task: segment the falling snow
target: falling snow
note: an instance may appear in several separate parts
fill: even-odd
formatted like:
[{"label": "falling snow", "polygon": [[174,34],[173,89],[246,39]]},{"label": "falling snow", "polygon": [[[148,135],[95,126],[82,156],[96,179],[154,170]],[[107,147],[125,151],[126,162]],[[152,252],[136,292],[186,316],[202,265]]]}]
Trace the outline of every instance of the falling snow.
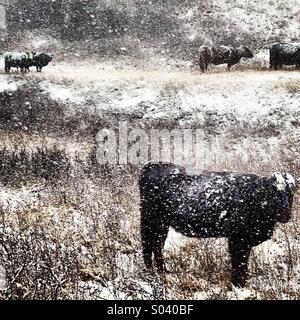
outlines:
[{"label": "falling snow", "polygon": [[[269,49],[274,42],[295,43],[287,46],[288,54],[297,56],[300,40],[298,0],[257,1],[231,0],[196,1],[78,0],[30,0],[11,0],[0,6],[0,244],[0,299],[7,299],[168,299],[228,299],[237,300],[272,299],[299,299],[300,268],[299,191],[295,192],[292,218],[285,224],[274,220],[272,214],[285,212],[286,208],[278,199],[297,187],[300,175],[300,73],[295,65],[285,66],[281,71],[269,70]],[[141,166],[100,166],[97,160],[97,132],[118,132],[119,122],[126,122],[130,129],[145,130],[158,129],[163,130],[198,128],[204,129],[204,173],[200,180],[198,169],[187,167],[187,180],[182,179],[182,171],[176,168],[172,173],[172,180],[165,187],[168,208],[174,207],[167,219],[179,219],[170,226],[163,253],[168,272],[163,279],[154,272],[146,271],[142,256],[139,181]],[[251,237],[261,237],[265,226],[274,223],[266,236],[268,240],[253,248],[249,262],[249,278],[244,289],[230,286],[230,261],[226,238],[206,238],[212,230],[206,225],[213,220],[214,228],[220,228],[226,234],[229,224],[235,231],[255,225]],[[203,74],[199,71],[198,52],[200,45],[249,46],[254,53],[253,59],[243,59],[228,72],[225,64],[209,66],[209,73]],[[4,72],[5,56],[14,60],[31,59],[34,52],[53,54],[55,58],[38,73],[31,64],[29,72],[22,72],[14,66],[8,75]],[[159,182],[151,187],[151,195],[159,193],[164,176],[159,176]],[[255,187],[247,189],[253,178],[253,173],[258,181]],[[270,210],[279,203],[282,210]],[[254,216],[255,209],[264,214]]]}]

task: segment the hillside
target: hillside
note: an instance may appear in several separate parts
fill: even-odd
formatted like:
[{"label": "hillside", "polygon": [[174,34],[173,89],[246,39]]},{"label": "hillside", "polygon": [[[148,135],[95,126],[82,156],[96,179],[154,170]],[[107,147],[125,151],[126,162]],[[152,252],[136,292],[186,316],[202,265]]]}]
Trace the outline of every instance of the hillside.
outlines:
[{"label": "hillside", "polygon": [[7,9],[7,29],[8,35],[3,45],[3,51],[10,49],[42,50],[55,52],[59,61],[69,57],[80,59],[78,55],[106,58],[118,57],[123,58],[129,57],[141,60],[161,57],[166,64],[173,60],[194,61],[197,57],[198,46],[205,44],[244,45],[252,46],[256,53],[265,48],[271,43],[277,41],[299,41],[299,21],[300,17],[299,0],[253,1],[230,0],[196,1],[181,1],[161,0],[151,1],[121,0],[117,1],[97,0],[87,2],[82,0],[70,0],[66,6],[61,0],[50,1],[35,1],[14,0]]}]

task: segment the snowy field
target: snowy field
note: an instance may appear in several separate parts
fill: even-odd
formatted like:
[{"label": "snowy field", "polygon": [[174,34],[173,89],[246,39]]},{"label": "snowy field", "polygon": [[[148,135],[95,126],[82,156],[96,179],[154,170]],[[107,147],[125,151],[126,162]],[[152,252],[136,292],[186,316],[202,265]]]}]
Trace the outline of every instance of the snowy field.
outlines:
[{"label": "snowy field", "polygon": [[[229,261],[226,242],[222,240],[191,240],[171,231],[164,251],[169,272],[165,280],[146,272],[142,262],[139,235],[139,198],[137,184],[138,168],[110,168],[103,170],[92,161],[97,130],[109,126],[115,128],[118,122],[126,120],[134,127],[150,126],[162,128],[200,127],[205,129],[209,153],[205,154],[207,169],[249,172],[266,175],[279,170],[287,171],[300,177],[300,74],[297,70],[273,71],[241,71],[225,72],[223,68],[218,68],[207,74],[185,68],[136,69],[113,64],[88,61],[76,64],[54,63],[41,73],[32,72],[24,75],[15,72],[9,75],[0,72],[0,112],[7,117],[0,121],[0,156],[1,160],[0,207],[3,217],[0,238],[15,246],[18,257],[9,252],[11,260],[8,277],[11,281],[7,296],[14,297],[18,294],[35,298],[40,294],[33,290],[36,279],[41,279],[40,288],[48,281],[51,289],[45,289],[44,294],[51,298],[57,294],[62,298],[133,299],[157,298],[178,299],[299,299],[300,271],[299,193],[296,197],[293,220],[286,225],[279,225],[272,239],[257,247],[251,255],[249,284],[246,289],[229,289]],[[55,259],[50,267],[44,260],[47,255]],[[20,269],[19,264],[27,265]]]}]

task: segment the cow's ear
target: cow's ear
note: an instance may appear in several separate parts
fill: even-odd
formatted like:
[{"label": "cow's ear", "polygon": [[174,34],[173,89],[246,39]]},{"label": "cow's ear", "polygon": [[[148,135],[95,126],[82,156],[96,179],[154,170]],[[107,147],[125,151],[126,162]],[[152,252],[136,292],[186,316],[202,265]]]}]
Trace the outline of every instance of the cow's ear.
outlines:
[{"label": "cow's ear", "polygon": [[277,191],[282,191],[289,190],[294,191],[296,186],[296,184],[295,180],[290,174],[286,173],[281,173],[277,172],[279,173],[274,173],[274,174],[271,178],[271,182],[274,187],[275,187]]},{"label": "cow's ear", "polygon": [[276,174],[274,174],[269,178],[268,179],[268,183],[267,183],[269,188],[274,191],[277,189],[277,181]]},{"label": "cow's ear", "polygon": [[289,190],[295,191],[296,187],[296,181],[293,177],[293,176],[288,173],[284,173],[283,175],[285,179],[286,185]]},{"label": "cow's ear", "polygon": [[278,191],[284,191],[286,188],[286,181],[285,177],[282,173],[278,172],[275,172],[271,178],[273,187]]}]

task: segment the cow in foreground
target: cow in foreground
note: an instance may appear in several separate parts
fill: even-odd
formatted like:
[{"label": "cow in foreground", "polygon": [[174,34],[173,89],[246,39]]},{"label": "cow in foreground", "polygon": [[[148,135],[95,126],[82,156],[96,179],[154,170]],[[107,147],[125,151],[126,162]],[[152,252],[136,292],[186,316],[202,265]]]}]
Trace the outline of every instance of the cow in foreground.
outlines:
[{"label": "cow in foreground", "polygon": [[295,65],[300,68],[300,44],[294,43],[274,43],[270,48],[270,69],[275,69],[273,70],[282,69],[283,65]]},{"label": "cow in foreground", "polygon": [[170,227],[188,237],[208,238],[212,237],[217,238],[224,237],[228,238],[229,248],[231,259],[231,281],[234,286],[244,287],[247,275],[247,269],[248,259],[252,248],[271,238],[277,222],[287,223],[291,219],[293,199],[296,185],[292,175],[277,173],[270,177],[261,177],[250,174],[241,174],[226,172],[206,172],[200,175],[194,176],[186,174],[185,169],[172,164],[154,163],[145,166],[142,171],[139,183],[141,199],[141,236],[144,262],[147,268],[152,268],[152,255],[159,273],[164,273],[163,250],[164,244]]},{"label": "cow in foreground", "polygon": [[253,58],[253,54],[250,48],[243,46],[236,48],[229,46],[215,46],[211,47],[205,46],[201,46],[199,50],[199,62],[200,68],[202,72],[208,72],[208,65],[211,64],[219,65],[220,64],[227,64],[227,69],[230,70],[232,66],[240,62],[241,58]]}]

